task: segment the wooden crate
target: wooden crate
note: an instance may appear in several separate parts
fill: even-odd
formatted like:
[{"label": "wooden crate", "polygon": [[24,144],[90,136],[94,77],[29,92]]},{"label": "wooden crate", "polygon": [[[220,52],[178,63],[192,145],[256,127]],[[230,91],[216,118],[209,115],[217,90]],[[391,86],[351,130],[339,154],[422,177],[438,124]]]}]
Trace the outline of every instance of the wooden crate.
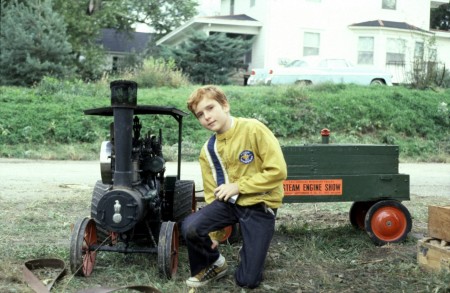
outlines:
[{"label": "wooden crate", "polygon": [[431,271],[435,271],[446,270],[450,271],[450,243],[443,240],[432,238],[425,238],[418,241],[417,259],[419,266],[427,270]]},{"label": "wooden crate", "polygon": [[428,236],[431,237],[436,238],[450,242],[450,206],[428,206]]}]

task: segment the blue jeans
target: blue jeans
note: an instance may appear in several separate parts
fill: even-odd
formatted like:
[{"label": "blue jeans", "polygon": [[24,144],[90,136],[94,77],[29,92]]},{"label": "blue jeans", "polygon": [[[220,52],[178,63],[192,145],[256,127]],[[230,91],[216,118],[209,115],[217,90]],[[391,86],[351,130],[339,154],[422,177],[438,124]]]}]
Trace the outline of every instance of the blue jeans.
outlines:
[{"label": "blue jeans", "polygon": [[240,261],[235,273],[235,279],[237,284],[242,287],[254,288],[261,284],[265,261],[272,237],[274,233],[275,219],[275,215],[266,211],[263,204],[259,204],[247,207],[227,203],[216,200],[202,208],[197,212],[190,215],[184,220],[181,226],[182,234],[186,242],[188,251],[191,276],[195,276],[203,269],[210,266],[218,259],[220,254],[218,250],[211,248],[212,242],[208,234],[209,232],[216,231],[233,224],[239,223],[243,241],[243,245],[240,254]]}]

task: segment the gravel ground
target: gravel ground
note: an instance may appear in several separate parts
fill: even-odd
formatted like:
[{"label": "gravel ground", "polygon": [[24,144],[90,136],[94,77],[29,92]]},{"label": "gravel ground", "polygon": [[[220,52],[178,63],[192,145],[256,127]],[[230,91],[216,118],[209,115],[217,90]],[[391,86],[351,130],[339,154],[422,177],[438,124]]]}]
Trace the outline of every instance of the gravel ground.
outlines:
[{"label": "gravel ground", "polygon": [[[24,196],[30,198],[35,198],[43,196],[61,196],[70,195],[71,189],[81,189],[92,190],[96,181],[100,179],[100,164],[96,161],[48,161],[13,159],[8,159],[0,158],[0,197],[11,198],[20,196]],[[446,196],[450,197],[450,164],[420,163],[408,163],[399,165],[399,173],[410,174],[410,191],[411,195],[426,196]],[[194,180],[196,184],[196,190],[202,190],[202,183],[199,164],[195,162],[183,162],[181,170],[181,179],[186,180]],[[170,162],[166,164],[166,175],[174,175],[177,171],[176,163]]]}]

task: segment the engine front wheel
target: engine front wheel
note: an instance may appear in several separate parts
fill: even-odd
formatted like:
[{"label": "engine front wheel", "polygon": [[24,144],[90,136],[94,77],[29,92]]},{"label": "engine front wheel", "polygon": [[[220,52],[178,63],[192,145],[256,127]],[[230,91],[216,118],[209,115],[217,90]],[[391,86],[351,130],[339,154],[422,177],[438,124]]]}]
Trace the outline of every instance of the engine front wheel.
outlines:
[{"label": "engine front wheel", "polygon": [[172,279],[176,274],[178,266],[178,260],[179,238],[179,232],[177,223],[168,221],[170,222],[162,222],[159,235],[158,248],[158,267],[160,275],[168,279]]},{"label": "engine front wheel", "polygon": [[73,274],[81,276],[90,276],[93,270],[95,264],[96,256],[96,251],[91,248],[93,245],[97,244],[97,234],[95,221],[92,219],[87,217],[77,221],[72,232],[70,242],[70,267]]}]

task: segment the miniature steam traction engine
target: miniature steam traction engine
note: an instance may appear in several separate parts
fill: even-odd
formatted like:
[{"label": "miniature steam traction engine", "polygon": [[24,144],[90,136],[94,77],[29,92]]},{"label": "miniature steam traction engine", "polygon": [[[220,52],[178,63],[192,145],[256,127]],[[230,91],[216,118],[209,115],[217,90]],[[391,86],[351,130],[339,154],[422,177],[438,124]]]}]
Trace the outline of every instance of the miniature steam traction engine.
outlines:
[{"label": "miniature steam traction engine", "polygon": [[[170,279],[177,272],[179,237],[178,224],[189,214],[195,211],[195,187],[193,181],[180,180],[182,117],[188,114],[173,107],[149,106],[137,105],[137,83],[130,81],[115,81],[110,84],[111,92],[111,106],[107,107],[85,110],[85,115],[113,116],[109,141],[102,142],[100,154],[101,180],[97,182],[94,188],[91,205],[91,216],[78,220],[72,232],[70,244],[70,267],[74,274],[88,276],[92,273],[95,263],[97,251],[107,251],[129,253],[157,253],[158,267],[161,275]],[[138,115],[170,115],[178,122],[178,167],[176,176],[165,176],[165,162],[162,152],[162,129],[157,136],[149,132],[142,134],[142,124]]]}]

